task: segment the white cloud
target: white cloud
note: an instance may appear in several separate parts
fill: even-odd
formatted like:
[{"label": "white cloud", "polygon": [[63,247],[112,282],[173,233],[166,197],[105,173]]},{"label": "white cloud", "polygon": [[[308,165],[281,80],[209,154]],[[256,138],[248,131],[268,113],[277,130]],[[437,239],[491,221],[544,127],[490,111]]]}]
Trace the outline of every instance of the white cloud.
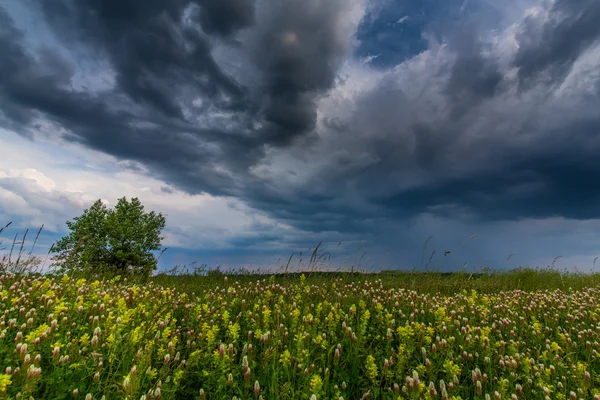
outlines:
[{"label": "white cloud", "polygon": [[39,137],[33,142],[3,129],[0,145],[7,156],[0,159],[0,215],[1,219],[18,218],[20,227],[33,227],[45,224],[47,229],[56,232],[64,232],[66,228],[64,222],[78,215],[96,200],[103,199],[110,207],[122,196],[140,198],[146,209],[161,212],[167,217],[164,246],[217,250],[230,248],[226,241],[236,238],[257,235],[257,243],[263,233],[299,234],[290,227],[269,218],[263,213],[251,209],[238,199],[217,197],[206,194],[190,195],[169,187],[167,183],[124,167],[112,157],[66,142],[51,142]]}]

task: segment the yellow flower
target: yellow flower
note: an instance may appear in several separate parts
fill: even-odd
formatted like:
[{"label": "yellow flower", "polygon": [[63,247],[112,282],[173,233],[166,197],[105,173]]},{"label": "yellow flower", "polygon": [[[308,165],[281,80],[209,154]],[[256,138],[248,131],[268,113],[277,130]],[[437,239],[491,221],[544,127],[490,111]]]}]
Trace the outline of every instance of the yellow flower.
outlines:
[{"label": "yellow flower", "polygon": [[401,339],[406,340],[412,337],[414,333],[412,327],[408,325],[404,325],[406,326],[402,326],[398,327],[396,331],[398,335],[399,335]]},{"label": "yellow flower", "polygon": [[319,375],[313,375],[310,381],[310,386],[312,393],[316,393],[320,392],[322,385],[322,381]]},{"label": "yellow flower", "polygon": [[121,310],[128,308],[125,300],[122,296],[118,301],[117,304],[117,308]]},{"label": "yellow flower", "polygon": [[11,378],[11,376],[6,374],[0,374],[0,393],[6,393],[6,387],[12,383]]},{"label": "yellow flower", "polygon": [[455,364],[450,360],[446,360],[443,365],[443,369],[451,379],[454,375],[459,376],[461,372],[461,370],[459,366]]},{"label": "yellow flower", "polygon": [[146,370],[146,374],[151,378],[153,378],[157,376],[157,370],[154,368],[149,368]]},{"label": "yellow flower", "polygon": [[377,367],[375,363],[375,359],[372,355],[368,355],[366,360],[366,364],[367,374],[369,378],[372,382],[373,381],[377,378],[378,374],[378,372]]},{"label": "yellow flower", "polygon": [[270,309],[266,309],[262,312],[263,316],[263,323],[265,328],[269,326],[268,325],[270,320],[271,311]]},{"label": "yellow flower", "polygon": [[140,331],[140,327],[138,326],[132,331],[131,336],[131,340],[134,344],[139,342],[140,338],[141,338]]},{"label": "yellow flower", "polygon": [[240,326],[237,322],[233,324],[228,326],[228,333],[231,339],[235,342],[239,338]]},{"label": "yellow flower", "polygon": [[48,325],[46,324],[42,324],[37,328],[29,333],[26,338],[27,342],[31,344],[32,343],[33,343],[35,339],[41,337],[42,333],[46,331],[48,329]]},{"label": "yellow flower", "polygon": [[90,339],[88,334],[86,332],[79,340],[80,344],[82,344],[84,346],[88,344]]},{"label": "yellow flower", "polygon": [[280,359],[281,364],[285,367],[289,367],[289,366],[291,362],[291,355],[289,351],[287,349],[281,354]]},{"label": "yellow flower", "polygon": [[54,313],[58,315],[61,312],[67,309],[63,301],[59,301],[59,302],[56,306],[54,310]]},{"label": "yellow flower", "polygon": [[446,311],[444,307],[439,307],[436,311],[435,313],[436,319],[442,321],[446,315]]},{"label": "yellow flower", "polygon": [[111,333],[107,338],[106,340],[107,344],[111,345],[115,342],[115,338],[113,334]]}]

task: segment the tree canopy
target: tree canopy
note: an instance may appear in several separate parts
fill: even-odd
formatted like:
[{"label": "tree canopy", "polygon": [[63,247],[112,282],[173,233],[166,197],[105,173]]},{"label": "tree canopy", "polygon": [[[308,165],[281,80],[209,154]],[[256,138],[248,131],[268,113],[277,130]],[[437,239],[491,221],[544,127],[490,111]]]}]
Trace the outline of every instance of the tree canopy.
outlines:
[{"label": "tree canopy", "polygon": [[53,265],[66,272],[115,273],[125,275],[148,276],[156,269],[158,260],[152,252],[160,249],[163,237],[159,236],[165,225],[166,219],[161,213],[145,212],[143,206],[138,198],[132,198],[130,202],[124,197],[119,199],[114,208],[109,208],[99,199],[88,209],[84,210],[83,214],[66,223],[71,232],[54,244],[52,251],[57,254],[53,259]]}]

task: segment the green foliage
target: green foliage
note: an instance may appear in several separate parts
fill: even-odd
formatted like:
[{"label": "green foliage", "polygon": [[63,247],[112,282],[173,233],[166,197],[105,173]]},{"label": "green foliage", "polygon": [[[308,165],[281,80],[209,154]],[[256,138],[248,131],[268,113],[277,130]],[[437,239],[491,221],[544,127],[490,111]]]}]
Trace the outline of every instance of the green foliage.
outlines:
[{"label": "green foliage", "polygon": [[56,243],[52,250],[56,255],[53,259],[53,266],[58,268],[60,272],[92,274],[112,274],[131,275],[141,277],[147,277],[156,269],[157,261],[152,252],[160,249],[162,238],[160,234],[165,225],[165,217],[160,213],[156,214],[154,211],[147,213],[138,198],[133,198],[130,202],[124,197],[119,199],[114,209],[109,209],[99,199],[80,216],[66,222],[68,227],[71,232]]}]

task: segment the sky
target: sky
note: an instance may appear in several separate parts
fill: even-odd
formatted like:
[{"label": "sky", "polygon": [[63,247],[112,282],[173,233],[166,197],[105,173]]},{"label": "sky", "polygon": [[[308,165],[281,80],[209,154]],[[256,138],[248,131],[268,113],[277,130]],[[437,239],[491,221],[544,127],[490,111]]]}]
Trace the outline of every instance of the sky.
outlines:
[{"label": "sky", "polygon": [[195,263],[226,268],[271,269],[287,264],[302,266],[318,242],[330,268],[407,269],[430,267],[447,271],[484,266],[503,268],[546,266],[593,271],[600,250],[600,3],[595,0],[107,0],[0,0],[0,223],[14,222],[2,235],[5,243],[26,230],[45,226],[35,251],[43,254],[55,240],[68,233],[65,222],[77,216],[99,198],[113,206],[119,197],[138,197],[147,208],[166,215],[163,245],[169,248],[159,262],[160,269]]}]

